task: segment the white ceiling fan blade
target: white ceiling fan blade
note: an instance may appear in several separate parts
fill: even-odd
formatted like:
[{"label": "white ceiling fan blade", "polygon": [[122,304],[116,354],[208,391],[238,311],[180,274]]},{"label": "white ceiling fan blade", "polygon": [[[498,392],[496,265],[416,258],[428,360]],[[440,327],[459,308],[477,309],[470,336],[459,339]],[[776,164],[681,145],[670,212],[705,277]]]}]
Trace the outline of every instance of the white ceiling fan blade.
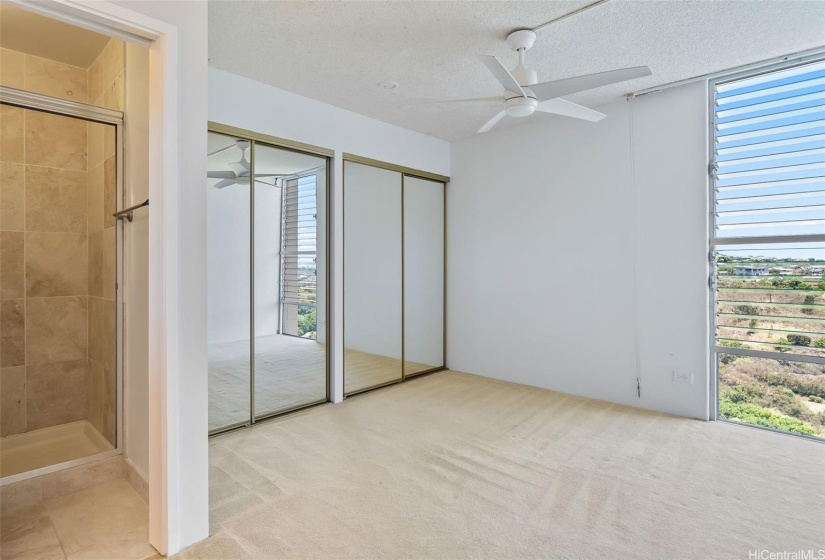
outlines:
[{"label": "white ceiling fan blade", "polygon": [[557,98],[544,101],[538,104],[535,110],[594,122],[601,120],[607,116],[599,112],[577,104],[561,99]]},{"label": "white ceiling fan blade", "polygon": [[221,181],[212,186],[215,188],[220,189],[236,184],[236,180],[234,179],[225,179]]},{"label": "white ceiling fan blade", "polygon": [[486,97],[462,99],[458,99],[437,101],[424,102],[407,105],[408,106],[412,106],[429,105],[440,104],[463,103],[497,102],[502,102],[503,98],[500,96],[493,97]]},{"label": "white ceiling fan blade", "polygon": [[231,171],[208,171],[206,177],[211,178],[232,179],[236,177],[235,173]]},{"label": "white ceiling fan blade", "polygon": [[488,132],[491,129],[506,115],[506,111],[502,111],[497,114],[478,130],[479,134]]},{"label": "white ceiling fan blade", "polygon": [[480,57],[482,61],[505,89],[512,92],[517,93],[524,97],[528,97],[517,81],[512,75],[501,63],[496,57],[484,55]]},{"label": "white ceiling fan blade", "polygon": [[248,173],[249,169],[249,163],[244,159],[240,160],[242,161],[236,162],[232,162],[228,164],[229,168],[235,173],[235,177],[243,175]]},{"label": "white ceiling fan blade", "polygon": [[651,75],[650,69],[646,66],[634,67],[609,71],[542,83],[530,86],[531,90],[536,94],[536,98],[540,102],[587,90]]}]

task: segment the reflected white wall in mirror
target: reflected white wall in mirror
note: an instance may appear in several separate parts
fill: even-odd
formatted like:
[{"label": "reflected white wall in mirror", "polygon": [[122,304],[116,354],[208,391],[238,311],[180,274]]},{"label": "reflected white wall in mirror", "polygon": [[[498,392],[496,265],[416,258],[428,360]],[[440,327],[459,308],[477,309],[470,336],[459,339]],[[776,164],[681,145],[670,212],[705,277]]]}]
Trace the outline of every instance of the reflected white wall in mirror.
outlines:
[{"label": "reflected white wall in mirror", "polygon": [[398,172],[344,161],[344,292],[345,392],[349,393],[400,379],[402,375],[402,321],[401,188],[402,176]]},{"label": "reflected white wall in mirror", "polygon": [[405,376],[444,366],[444,183],[412,177],[404,176],[404,299]]},{"label": "reflected white wall in mirror", "polygon": [[230,164],[248,160],[249,143],[236,138],[209,132],[208,139],[207,180],[207,289],[209,384],[209,430],[249,421],[250,415],[250,374],[249,370],[251,305],[250,298],[250,193],[248,176],[228,183],[226,177]]}]

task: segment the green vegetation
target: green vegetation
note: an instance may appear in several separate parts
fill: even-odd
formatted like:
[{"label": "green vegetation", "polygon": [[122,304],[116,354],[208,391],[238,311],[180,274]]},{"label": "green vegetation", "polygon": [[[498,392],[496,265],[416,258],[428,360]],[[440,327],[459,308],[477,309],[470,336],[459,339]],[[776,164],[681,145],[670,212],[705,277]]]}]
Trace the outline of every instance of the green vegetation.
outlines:
[{"label": "green vegetation", "polygon": [[744,315],[760,315],[760,310],[757,306],[753,305],[737,305],[736,308],[737,313]]},{"label": "green vegetation", "polygon": [[306,338],[316,339],[317,323],[317,314],[315,309],[303,306],[298,309],[298,328],[299,336]]},{"label": "green vegetation", "polygon": [[[719,346],[738,348],[749,348],[746,344],[736,341],[720,341]],[[725,365],[729,364],[735,361],[739,356],[735,354],[724,354],[719,357],[721,363]]]},{"label": "green vegetation", "polygon": [[787,345],[785,346],[779,346],[775,347],[775,350],[781,352],[788,352],[790,349],[786,346],[791,344],[788,338],[783,337],[778,339],[777,339],[776,343],[778,344]]},{"label": "green vegetation", "polygon": [[817,431],[813,428],[798,420],[786,417],[764,408],[746,402],[736,403],[723,396],[720,400],[720,414],[725,418],[765,427],[773,428],[806,435],[817,435]]},{"label": "green vegetation", "polygon": [[[814,364],[740,356],[728,361],[724,354],[720,359],[720,417],[801,434],[825,437],[825,409],[815,407],[825,400],[825,366]],[[728,343],[733,346],[738,343]]]},{"label": "green vegetation", "polygon": [[812,341],[811,337],[803,335],[798,335],[790,334],[786,336],[788,341],[791,344],[803,346],[810,346]]},{"label": "green vegetation", "polygon": [[822,280],[815,284],[805,280],[800,276],[790,276],[767,278],[739,276],[734,276],[735,270],[730,267],[718,267],[717,273],[728,273],[722,275],[718,278],[720,286],[729,287],[770,288],[789,290],[810,291],[825,291],[825,279]]}]

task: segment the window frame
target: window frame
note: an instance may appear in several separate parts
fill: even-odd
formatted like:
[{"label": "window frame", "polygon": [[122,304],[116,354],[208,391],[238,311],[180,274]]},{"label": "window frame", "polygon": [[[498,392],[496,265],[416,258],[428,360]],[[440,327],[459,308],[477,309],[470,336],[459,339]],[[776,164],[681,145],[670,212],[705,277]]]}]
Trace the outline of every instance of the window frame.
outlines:
[{"label": "window frame", "polygon": [[[819,52],[813,54],[801,56],[788,55],[781,61],[716,76],[708,79],[708,159],[707,163],[708,181],[708,255],[709,275],[708,279],[709,299],[709,370],[711,378],[709,385],[709,420],[727,421],[719,416],[719,354],[732,354],[762,358],[820,364],[825,365],[825,356],[814,356],[741,348],[724,347],[717,344],[717,301],[716,260],[718,247],[744,245],[782,243],[825,243],[825,234],[757,236],[720,238],[716,236],[717,229],[716,200],[716,164],[715,159],[716,129],[716,90],[717,86],[739,80],[758,76],[818,62],[825,62],[825,53]],[[769,430],[796,437],[802,437],[822,442],[822,438],[777,430],[773,428],[744,424],[751,427]]]},{"label": "window frame", "polygon": [[[317,310],[318,306],[318,269],[317,265],[319,241],[318,237],[319,231],[318,210],[319,206],[317,187],[320,173],[320,169],[316,168],[283,179],[282,190],[281,217],[281,243],[279,249],[280,262],[279,269],[279,333],[288,336],[299,336],[285,333],[284,324],[285,306],[290,305],[311,307]],[[313,176],[313,184],[315,189],[314,202],[316,237],[316,248],[314,252],[295,250],[291,255],[286,246],[287,240],[286,223],[290,216],[287,210],[287,202],[288,190],[287,181],[295,181],[296,193],[300,188],[300,179]],[[304,303],[297,301],[292,301],[286,296],[288,283],[285,277],[286,261],[289,257],[295,257],[297,263],[301,257],[308,257],[311,255],[315,264],[316,283],[315,301],[311,303]],[[297,206],[301,203],[296,203],[296,219],[300,210]]]}]

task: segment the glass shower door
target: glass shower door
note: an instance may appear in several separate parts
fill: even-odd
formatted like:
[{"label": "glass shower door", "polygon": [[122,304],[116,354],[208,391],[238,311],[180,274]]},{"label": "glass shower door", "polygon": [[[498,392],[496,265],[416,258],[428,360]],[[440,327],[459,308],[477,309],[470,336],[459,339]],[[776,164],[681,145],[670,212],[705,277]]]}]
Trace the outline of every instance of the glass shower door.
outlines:
[{"label": "glass shower door", "polygon": [[0,106],[4,148],[0,152],[0,323],[0,363],[2,382],[0,412],[0,478],[12,476],[114,450],[117,446],[118,410],[117,295],[116,280],[119,227],[113,215],[119,202],[117,126],[5,104]]}]

